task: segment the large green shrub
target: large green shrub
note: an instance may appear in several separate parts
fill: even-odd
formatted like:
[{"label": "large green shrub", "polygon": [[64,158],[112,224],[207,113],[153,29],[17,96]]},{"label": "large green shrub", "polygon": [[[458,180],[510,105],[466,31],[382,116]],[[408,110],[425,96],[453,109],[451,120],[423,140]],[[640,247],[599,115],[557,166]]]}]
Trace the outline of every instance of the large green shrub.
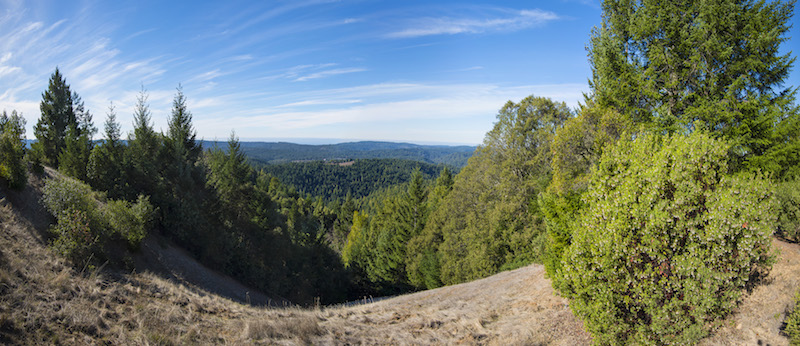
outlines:
[{"label": "large green shrub", "polygon": [[689,136],[663,137],[646,133],[633,140],[623,140],[603,154],[600,163],[593,169],[588,190],[584,197],[586,206],[556,279],[563,283],[557,287],[571,300],[571,308],[584,322],[598,344],[680,344],[693,343],[707,333],[707,329],[736,306],[744,290],[769,270],[774,259],[771,253],[771,237],[775,223],[775,205],[771,184],[767,179],[754,175],[726,176],[728,143],[710,138],[705,134],[697,132]]},{"label": "large green shrub", "polygon": [[105,220],[113,234],[117,234],[127,241],[128,245],[131,249],[138,249],[141,242],[146,236],[149,229],[152,223],[155,212],[154,208],[147,197],[140,195],[136,203],[132,204],[123,200],[111,200],[107,202],[106,207]]},{"label": "large green shrub", "polygon": [[51,179],[46,182],[42,198],[42,204],[58,220],[50,231],[54,235],[53,248],[76,264],[86,264],[90,257],[98,256],[108,241],[116,239],[125,240],[131,249],[137,249],[151,225],[154,213],[154,209],[147,197],[140,196],[136,203],[132,204],[126,201],[109,200],[101,204],[102,195],[95,192],[86,184],[74,179],[65,177],[60,179]]},{"label": "large green shrub", "polygon": [[780,183],[776,190],[776,195],[780,205],[778,212],[778,235],[790,241],[800,241],[800,177],[795,179]]}]

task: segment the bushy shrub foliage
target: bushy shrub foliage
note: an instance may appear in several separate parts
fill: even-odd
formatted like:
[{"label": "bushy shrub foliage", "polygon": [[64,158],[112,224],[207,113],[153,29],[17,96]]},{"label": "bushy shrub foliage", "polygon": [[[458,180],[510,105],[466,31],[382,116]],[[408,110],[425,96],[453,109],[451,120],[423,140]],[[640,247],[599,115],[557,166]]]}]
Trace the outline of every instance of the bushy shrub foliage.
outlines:
[{"label": "bushy shrub foliage", "polygon": [[54,237],[52,248],[76,264],[83,265],[92,257],[99,256],[106,242],[116,239],[124,239],[131,249],[137,249],[151,225],[155,211],[148,197],[139,196],[137,202],[132,204],[122,200],[108,200],[105,204],[99,201],[103,196],[91,190],[89,186],[77,180],[67,177],[59,179],[52,179],[47,181],[43,191],[42,204],[57,219],[57,223],[50,229]]},{"label": "bushy shrub foliage", "polygon": [[780,183],[776,190],[776,196],[780,204],[778,212],[778,235],[785,239],[796,242],[800,241],[800,177]]},{"label": "bushy shrub foliage", "polygon": [[85,212],[77,209],[65,210],[57,216],[58,222],[51,228],[51,232],[56,236],[51,246],[54,250],[75,264],[81,266],[85,266],[91,259],[92,255],[96,249],[99,237],[92,232],[89,226],[88,218]]},{"label": "bushy shrub foliage", "polygon": [[775,257],[771,253],[771,236],[774,230],[776,209],[771,182],[758,175],[728,176],[727,155],[729,145],[700,132],[687,136],[664,137],[646,133],[633,140],[623,140],[603,154],[600,163],[593,168],[588,190],[584,197],[585,209],[577,228],[573,232],[573,242],[565,252],[562,268],[553,280],[562,282],[557,286],[571,301],[570,305],[599,344],[685,344],[695,342],[707,333],[707,329],[736,306],[743,292],[770,269]]},{"label": "bushy shrub foliage", "polygon": [[784,330],[789,337],[790,345],[800,345],[800,292],[797,292],[795,296],[795,300],[793,309],[788,315],[786,319],[786,326]]},{"label": "bushy shrub foliage", "polygon": [[134,250],[138,249],[141,242],[146,236],[148,230],[151,226],[155,212],[154,208],[147,197],[140,195],[136,203],[132,204],[124,200],[109,200],[106,206],[105,220],[108,224],[109,229],[115,234],[119,235],[127,241],[129,247]]}]

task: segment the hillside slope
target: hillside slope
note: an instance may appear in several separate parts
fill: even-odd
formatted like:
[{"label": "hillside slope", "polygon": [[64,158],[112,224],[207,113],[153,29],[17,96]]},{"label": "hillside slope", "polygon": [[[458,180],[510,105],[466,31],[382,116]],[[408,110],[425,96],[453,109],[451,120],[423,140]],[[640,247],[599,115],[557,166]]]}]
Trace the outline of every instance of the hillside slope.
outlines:
[{"label": "hillside slope", "polygon": [[[122,272],[111,270],[74,270],[52,254],[36,227],[47,225],[48,220],[31,220],[26,217],[37,213],[38,203],[28,199],[35,197],[35,188],[19,194],[0,189],[0,343],[90,344],[95,343],[128,344],[242,343],[319,344],[363,343],[368,344],[550,344],[577,345],[590,343],[591,339],[570,311],[566,300],[555,295],[541,265],[533,265],[472,282],[392,298],[362,305],[323,307],[313,309],[252,307],[221,297],[204,288],[202,280],[191,283],[157,272]],[[765,283],[747,296],[739,309],[703,344],[789,344],[780,329],[800,280],[800,246],[775,240],[774,244],[782,253]],[[183,257],[181,250],[155,244],[149,248],[153,256]],[[184,268],[176,264],[169,269],[179,277]],[[41,181],[31,181],[33,187],[40,186]]]}]

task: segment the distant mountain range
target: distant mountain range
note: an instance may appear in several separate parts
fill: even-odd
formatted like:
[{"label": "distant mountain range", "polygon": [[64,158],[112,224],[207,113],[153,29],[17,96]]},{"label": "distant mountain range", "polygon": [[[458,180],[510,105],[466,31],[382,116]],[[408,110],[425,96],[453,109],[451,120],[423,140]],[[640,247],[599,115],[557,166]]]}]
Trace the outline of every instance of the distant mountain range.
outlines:
[{"label": "distant mountain range", "polygon": [[[435,164],[444,164],[459,168],[463,168],[477,147],[473,146],[417,145],[418,144],[371,141],[319,145],[310,145],[281,142],[240,142],[241,147],[247,156],[256,163],[272,164],[303,161],[332,160],[369,159],[389,158],[411,160]],[[205,141],[203,145],[207,149],[216,143],[221,148],[225,149],[228,145],[224,142]]]},{"label": "distant mountain range", "polygon": [[[443,164],[462,169],[477,148],[477,146],[420,145],[416,144],[374,141],[361,141],[345,143],[318,145],[297,144],[285,142],[240,142],[241,147],[248,157],[256,163],[271,164],[304,161],[331,160],[369,159],[379,159],[386,158],[411,160],[435,164]],[[227,149],[227,143],[219,141],[202,141],[205,150],[216,145],[223,149]],[[36,140],[26,140],[27,147]]]}]

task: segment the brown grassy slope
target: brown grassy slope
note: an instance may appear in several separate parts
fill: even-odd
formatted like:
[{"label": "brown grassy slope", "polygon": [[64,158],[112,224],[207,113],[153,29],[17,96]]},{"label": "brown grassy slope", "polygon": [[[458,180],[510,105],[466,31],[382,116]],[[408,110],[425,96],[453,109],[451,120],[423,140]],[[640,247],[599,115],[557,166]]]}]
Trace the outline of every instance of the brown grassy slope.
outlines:
[{"label": "brown grassy slope", "polygon": [[[586,344],[592,342],[562,298],[555,296],[541,266],[534,265],[472,282],[397,297],[370,304],[348,307],[330,307],[310,310],[293,308],[283,309],[249,307],[209,293],[201,288],[187,286],[150,273],[128,274],[109,271],[81,273],[67,266],[47,249],[34,227],[40,221],[28,222],[21,215],[36,209],[38,204],[25,201],[25,192],[14,201],[0,188],[0,344],[220,344],[456,344]],[[745,299],[740,307],[705,344],[788,344],[788,339],[780,334],[780,328],[800,279],[800,246],[775,240],[774,244],[782,253],[766,282]],[[41,182],[31,181],[34,187]]]}]

